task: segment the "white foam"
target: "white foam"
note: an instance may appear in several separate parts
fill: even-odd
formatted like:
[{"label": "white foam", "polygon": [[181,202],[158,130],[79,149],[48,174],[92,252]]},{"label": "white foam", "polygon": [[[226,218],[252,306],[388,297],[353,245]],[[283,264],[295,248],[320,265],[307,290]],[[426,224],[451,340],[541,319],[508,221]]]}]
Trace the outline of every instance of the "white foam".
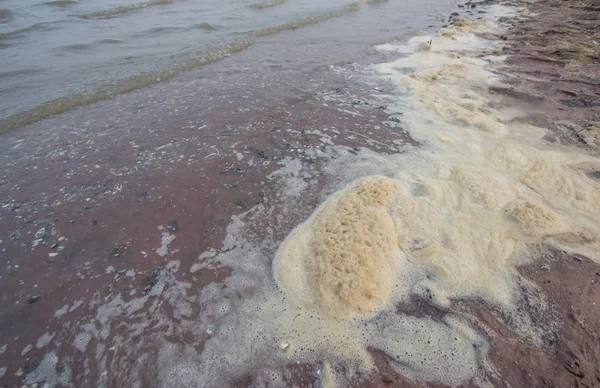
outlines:
[{"label": "white foam", "polygon": [[67,304],[55,312],[55,316],[56,318],[60,318],[61,317],[67,313],[69,308],[69,304]]},{"label": "white foam", "polygon": [[289,198],[289,197],[294,198],[300,196],[304,190],[309,186],[302,175],[303,168],[302,163],[300,160],[286,156],[285,158],[277,162],[277,164],[282,167],[269,175],[268,178],[272,180],[276,179],[284,183],[281,189],[281,194]]},{"label": "white foam", "polygon": [[74,311],[80,307],[83,304],[83,300],[79,300],[79,301],[74,302],[72,306],[69,308],[68,312],[70,313]]},{"label": "white foam", "polygon": [[161,241],[161,246],[155,250],[158,256],[162,257],[166,256],[169,252],[169,244],[177,237],[173,234],[171,234],[167,232],[163,232],[162,234]]},{"label": "white foam", "polygon": [[36,343],[36,349],[40,349],[46,346],[52,341],[56,334],[57,333],[53,333],[47,332],[38,338],[38,339]]},{"label": "white foam", "polygon": [[54,387],[59,386],[72,386],[71,381],[71,371],[69,366],[63,363],[59,369],[58,366],[59,360],[55,352],[45,354],[40,364],[36,369],[25,376],[24,382],[27,384],[44,383],[44,386]]},{"label": "white foam", "polygon": [[86,332],[82,332],[78,334],[77,334],[74,340],[74,346],[79,350],[82,352],[85,352],[92,337],[91,333]]},{"label": "white foam", "polygon": [[24,356],[31,350],[33,346],[30,344],[28,345],[22,350],[21,355]]}]

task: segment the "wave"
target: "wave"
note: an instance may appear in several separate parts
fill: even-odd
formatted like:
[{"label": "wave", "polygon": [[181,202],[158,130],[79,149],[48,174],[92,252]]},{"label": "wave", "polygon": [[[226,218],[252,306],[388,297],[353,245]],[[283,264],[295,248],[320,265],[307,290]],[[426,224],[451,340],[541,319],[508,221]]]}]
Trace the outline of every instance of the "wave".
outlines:
[{"label": "wave", "polygon": [[195,29],[208,30],[212,31],[218,29],[209,23],[200,23],[198,24],[194,25],[190,28]]},{"label": "wave", "polygon": [[30,26],[26,27],[22,29],[12,31],[4,33],[0,33],[0,40],[3,39],[9,38],[28,32],[42,29],[47,26],[48,23],[37,23]]},{"label": "wave", "polygon": [[268,1],[249,5],[248,7],[257,9],[261,9],[273,7],[284,4],[286,0],[275,0],[273,1]]},{"label": "wave", "polygon": [[92,44],[76,43],[75,44],[65,45],[58,48],[59,49],[71,51],[77,51],[86,50],[92,48]]},{"label": "wave", "polygon": [[153,0],[147,2],[124,6],[117,7],[109,10],[93,12],[93,13],[74,15],[80,18],[87,19],[106,19],[111,18],[134,11],[154,6],[161,5],[167,5],[173,2],[175,0]]},{"label": "wave", "polygon": [[36,122],[85,105],[108,99],[159,83],[164,82],[186,71],[208,64],[213,63],[251,46],[256,38],[273,35],[284,31],[297,29],[306,26],[319,23],[334,18],[343,16],[351,12],[356,12],[360,10],[362,2],[357,2],[336,10],[287,23],[250,32],[242,39],[212,48],[194,58],[176,65],[166,71],[145,73],[128,78],[112,85],[87,92],[58,99],[45,103],[29,111],[11,116],[0,120],[0,133],[35,123]]},{"label": "wave", "polygon": [[33,74],[38,73],[42,70],[36,69],[19,69],[21,70],[8,71],[0,72],[0,79],[7,78],[11,78],[16,76]]},{"label": "wave", "polygon": [[119,44],[124,42],[122,40],[114,39],[104,39],[99,42],[99,43],[106,44]]},{"label": "wave", "polygon": [[145,73],[120,81],[115,84],[88,92],[57,99],[41,105],[27,112],[9,117],[0,121],[0,133],[28,125],[46,118],[52,117],[84,105],[88,105],[100,101],[108,99],[168,80],[188,70],[215,62],[251,46],[254,40],[251,36],[243,39],[208,50],[203,54],[182,64],[177,65],[166,71]]},{"label": "wave", "polygon": [[66,51],[75,52],[87,50],[92,50],[102,45],[107,44],[120,44],[124,42],[122,40],[110,39],[104,39],[102,40],[95,41],[91,43],[79,43],[64,45],[58,47],[52,50],[55,51]]},{"label": "wave", "polygon": [[59,7],[67,7],[75,5],[77,2],[74,0],[56,0],[52,1],[49,1],[44,3],[44,5],[47,5]]},{"label": "wave", "polygon": [[283,31],[297,29],[309,25],[315,24],[334,18],[340,17],[352,12],[357,12],[361,9],[362,1],[356,2],[337,10],[304,18],[291,22],[275,26],[263,28],[252,32],[252,36],[261,37],[273,35]]},{"label": "wave", "polygon": [[135,34],[137,35],[144,36],[156,34],[161,34],[161,35],[174,32],[178,32],[181,31],[181,28],[175,27],[161,26],[163,27],[153,27]]},{"label": "wave", "polygon": [[189,26],[181,27],[162,26],[164,27],[155,27],[136,33],[136,35],[144,36],[160,34],[177,33],[183,33],[195,30],[201,30],[212,31],[218,29],[212,25],[208,23],[200,23]]}]

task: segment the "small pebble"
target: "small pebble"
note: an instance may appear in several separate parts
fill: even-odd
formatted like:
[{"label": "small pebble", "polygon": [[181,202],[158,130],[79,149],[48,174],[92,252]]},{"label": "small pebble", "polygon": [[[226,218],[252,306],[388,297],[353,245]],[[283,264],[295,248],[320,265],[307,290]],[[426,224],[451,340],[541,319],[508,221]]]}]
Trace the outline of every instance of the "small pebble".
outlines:
[{"label": "small pebble", "polygon": [[280,343],[279,348],[284,351],[288,349],[290,345],[288,341],[286,340],[285,340]]}]

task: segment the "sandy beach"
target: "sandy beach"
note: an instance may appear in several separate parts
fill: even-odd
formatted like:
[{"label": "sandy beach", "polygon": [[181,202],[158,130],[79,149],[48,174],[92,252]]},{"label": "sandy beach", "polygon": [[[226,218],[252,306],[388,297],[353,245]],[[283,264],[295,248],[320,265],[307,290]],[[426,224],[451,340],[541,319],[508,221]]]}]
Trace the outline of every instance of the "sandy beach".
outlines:
[{"label": "sandy beach", "polygon": [[[597,0],[571,1],[540,0],[531,2],[469,2],[459,4],[441,29],[413,41],[384,42],[359,60],[286,77],[251,80],[232,74],[228,80],[179,78],[152,87],[149,94],[125,94],[0,134],[3,168],[0,176],[0,386],[5,387],[313,386],[400,387],[483,386],[506,387],[600,387],[600,262],[594,256],[598,241],[594,198],[600,195],[600,102],[600,4]],[[475,284],[476,273],[454,273],[432,253],[407,258],[407,268],[432,266],[392,276],[390,282],[406,284],[423,272],[424,283],[415,282],[411,291],[372,291],[366,312],[342,298],[339,310],[322,309],[323,294],[309,294],[294,294],[301,286],[311,288],[312,272],[288,279],[276,272],[292,273],[302,266],[277,268],[284,241],[294,246],[299,224],[318,231],[319,216],[338,211],[351,196],[355,179],[384,176],[399,193],[403,183],[429,185],[432,193],[443,174],[415,176],[434,164],[463,166],[470,146],[468,133],[456,141],[446,132],[429,141],[429,122],[486,133],[476,147],[484,148],[490,138],[556,157],[556,171],[569,171],[567,188],[539,186],[555,175],[520,180],[517,199],[500,203],[502,189],[484,187],[491,204],[482,204],[460,191],[455,218],[438,228],[462,235],[463,225],[488,227],[487,214],[514,216],[510,203],[535,199],[564,222],[544,229],[535,218],[530,230],[510,229],[511,253],[488,279]],[[416,351],[405,358],[393,354],[389,338],[403,338],[389,321],[401,316],[410,331],[419,325],[443,340],[461,342],[454,347],[397,342]],[[432,69],[409,62],[428,51],[498,78],[496,83],[462,74],[450,82],[450,71],[430,77]],[[501,130],[476,118],[460,121],[455,111],[437,107],[444,93],[428,98],[446,81],[457,87],[448,91],[459,96],[471,94],[467,110],[495,120]],[[379,206],[397,219],[420,195],[408,200]],[[255,55],[251,49],[223,62],[232,67]],[[483,177],[483,181],[521,171],[508,163],[506,169]],[[554,191],[564,196],[567,210],[554,205]],[[445,146],[458,150],[448,160],[439,155]],[[161,91],[174,85],[182,92],[165,96]],[[458,222],[469,210],[481,218]],[[469,172],[488,168],[473,159]],[[397,75],[409,67],[415,73],[405,79]],[[450,245],[440,242],[440,252],[454,252]],[[410,85],[422,88],[422,95],[412,96]],[[591,221],[577,224],[579,215],[587,213]],[[423,120],[423,129],[416,129],[415,118]],[[434,246],[426,242],[410,252]],[[204,99],[190,92],[202,88]]]}]

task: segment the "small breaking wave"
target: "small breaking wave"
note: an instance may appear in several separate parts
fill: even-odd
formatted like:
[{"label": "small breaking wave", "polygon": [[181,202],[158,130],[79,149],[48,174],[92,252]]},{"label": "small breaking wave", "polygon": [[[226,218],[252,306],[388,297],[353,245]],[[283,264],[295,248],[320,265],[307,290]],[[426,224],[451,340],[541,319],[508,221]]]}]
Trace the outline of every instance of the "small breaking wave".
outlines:
[{"label": "small breaking wave", "polygon": [[26,27],[22,29],[11,31],[4,33],[0,33],[0,40],[2,39],[11,38],[31,31],[40,30],[47,27],[48,23],[37,23],[30,26]]},{"label": "small breaking wave", "polygon": [[77,43],[76,44],[72,44],[59,47],[58,49],[60,49],[70,51],[79,51],[86,50],[92,48],[92,44]]},{"label": "small breaking wave", "polygon": [[124,42],[122,40],[114,39],[104,39],[99,42],[99,43],[104,44],[119,44]]},{"label": "small breaking wave", "polygon": [[154,6],[171,4],[175,0],[153,0],[147,2],[124,6],[117,7],[112,9],[85,14],[76,15],[77,17],[85,19],[106,19],[111,18],[134,11]]},{"label": "small breaking wave", "polygon": [[286,30],[294,30],[306,26],[316,24],[331,19],[344,16],[345,15],[352,12],[358,12],[361,8],[363,2],[356,2],[340,9],[304,18],[291,22],[275,26],[263,28],[252,32],[252,35],[259,37],[270,36]]},{"label": "small breaking wave", "polygon": [[193,29],[209,30],[210,31],[216,30],[217,28],[209,23],[198,23],[200,24],[193,25],[192,28]]},{"label": "small breaking wave", "polygon": [[143,36],[152,35],[158,35],[156,34],[162,35],[170,33],[177,32],[181,31],[181,29],[177,27],[166,26],[162,26],[160,27],[153,27],[146,30],[140,32],[135,35],[139,35]]},{"label": "small breaking wave", "polygon": [[[315,24],[334,18],[340,17],[352,12],[358,12],[364,2],[360,1],[332,11],[304,18],[291,22],[248,32],[245,37],[230,43],[217,46],[187,61],[183,61],[164,71],[143,73],[118,82],[113,85],[74,95],[50,101],[26,112],[17,114],[0,120],[0,133],[35,123],[36,122],[82,106],[105,100],[165,81],[186,71],[211,63],[215,62],[251,46],[256,38],[270,36],[282,32],[296,29]],[[208,23],[201,23],[191,27],[198,29],[213,30],[216,28]],[[148,6],[158,4],[167,4],[174,0],[158,0],[141,4]],[[140,8],[140,3],[136,6],[124,7],[132,10]],[[105,11],[101,14],[107,17],[108,13],[113,11]]]},{"label": "small breaking wave", "polygon": [[44,5],[46,5],[64,8],[65,7],[67,7],[75,5],[77,2],[74,0],[55,0],[53,1],[49,1],[44,3]]},{"label": "small breaking wave", "polygon": [[40,72],[40,70],[36,69],[19,69],[21,70],[7,71],[0,72],[0,79],[9,78],[11,78],[17,76],[33,74]]},{"label": "small breaking wave", "polygon": [[286,0],[275,0],[273,1],[268,1],[249,5],[248,7],[252,8],[259,9],[269,8],[284,4]]},{"label": "small breaking wave", "polygon": [[78,43],[60,46],[53,50],[59,51],[76,52],[87,50],[92,50],[102,45],[107,44],[111,45],[116,44],[120,44],[124,42],[122,40],[112,39],[105,39],[101,40],[95,41],[91,43]]},{"label": "small breaking wave", "polygon": [[251,46],[254,40],[251,36],[228,44],[215,47],[184,63],[177,65],[166,71],[145,73],[128,78],[106,87],[54,100],[41,105],[25,113],[14,115],[0,121],[0,133],[31,124],[46,118],[52,117],[76,108],[82,106],[105,100],[168,80],[188,70],[215,62]]}]

